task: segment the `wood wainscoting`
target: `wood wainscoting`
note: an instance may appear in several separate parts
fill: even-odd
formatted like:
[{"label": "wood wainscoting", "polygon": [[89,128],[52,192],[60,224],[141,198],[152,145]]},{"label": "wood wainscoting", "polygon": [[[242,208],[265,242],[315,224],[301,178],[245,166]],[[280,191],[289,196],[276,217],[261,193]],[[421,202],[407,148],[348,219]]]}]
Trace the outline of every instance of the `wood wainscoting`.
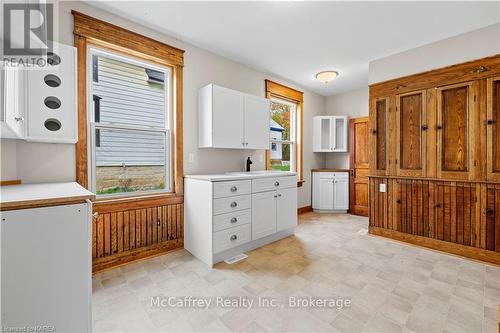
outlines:
[{"label": "wood wainscoting", "polygon": [[[500,82],[500,55],[489,57],[371,85],[369,89],[370,101],[369,121],[370,191],[370,232],[404,241],[429,247],[493,263],[500,264]],[[380,187],[384,183],[386,190]]]},{"label": "wood wainscoting", "polygon": [[92,223],[92,247],[93,273],[129,262],[163,253],[183,247],[183,217],[184,211],[183,196],[167,198],[163,196],[155,198],[114,201],[112,203],[98,202],[93,205],[95,214]]},{"label": "wood wainscoting", "polygon": [[[427,179],[372,176],[369,181],[370,195],[370,214],[369,233],[392,238],[422,246],[444,251],[500,265],[500,184],[494,184],[482,182],[467,182]],[[381,192],[380,187],[383,183],[386,188],[385,192]]]}]

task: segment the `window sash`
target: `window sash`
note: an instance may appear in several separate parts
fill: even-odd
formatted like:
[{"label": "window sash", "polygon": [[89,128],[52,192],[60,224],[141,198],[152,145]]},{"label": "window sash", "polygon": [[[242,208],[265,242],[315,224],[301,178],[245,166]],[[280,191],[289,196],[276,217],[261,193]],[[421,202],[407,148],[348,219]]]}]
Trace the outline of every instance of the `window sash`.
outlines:
[{"label": "window sash", "polygon": [[[295,172],[297,172],[297,155],[296,148],[297,146],[295,142],[288,141],[284,141],[274,140],[276,141],[271,141],[271,143],[278,143],[284,145],[290,145],[290,171]],[[271,145],[270,144],[269,149],[271,151]],[[272,165],[271,168],[272,170]]]},{"label": "window sash", "polygon": [[171,172],[171,144],[170,131],[167,129],[156,129],[127,126],[90,123],[91,169],[91,186],[92,192],[96,193],[97,187],[96,183],[97,179],[96,174],[97,169],[96,168],[96,130],[106,129],[107,130],[118,130],[147,133],[163,133],[165,138],[165,149],[164,154],[165,157],[164,166],[165,188],[157,190],[147,190],[110,194],[104,194],[96,195],[100,198],[106,198],[127,197],[139,194],[144,194],[165,193],[172,192],[172,184],[173,178]]}]

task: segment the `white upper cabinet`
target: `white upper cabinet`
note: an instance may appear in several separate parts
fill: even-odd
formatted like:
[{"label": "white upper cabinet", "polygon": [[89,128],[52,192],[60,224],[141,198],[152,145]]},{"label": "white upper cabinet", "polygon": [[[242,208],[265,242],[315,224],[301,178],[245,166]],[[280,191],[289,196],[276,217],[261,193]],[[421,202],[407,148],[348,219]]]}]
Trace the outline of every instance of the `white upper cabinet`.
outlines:
[{"label": "white upper cabinet", "polygon": [[221,87],[213,84],[210,84],[200,89],[199,94],[198,106],[199,112],[199,147],[204,148],[266,149],[268,149],[269,144],[270,112],[270,103],[267,99],[242,93],[237,91]]},{"label": "white upper cabinet", "polygon": [[71,46],[54,43],[54,52],[47,55],[47,66],[42,68],[33,68],[27,69],[20,67],[2,69],[1,81],[2,127],[2,137],[25,139],[31,141],[57,143],[75,143],[77,139],[77,95],[76,72],[76,49]]},{"label": "white upper cabinet", "polygon": [[347,146],[348,134],[348,120],[347,116],[316,116],[313,121],[314,126],[313,147],[313,152],[347,152],[348,150]]}]

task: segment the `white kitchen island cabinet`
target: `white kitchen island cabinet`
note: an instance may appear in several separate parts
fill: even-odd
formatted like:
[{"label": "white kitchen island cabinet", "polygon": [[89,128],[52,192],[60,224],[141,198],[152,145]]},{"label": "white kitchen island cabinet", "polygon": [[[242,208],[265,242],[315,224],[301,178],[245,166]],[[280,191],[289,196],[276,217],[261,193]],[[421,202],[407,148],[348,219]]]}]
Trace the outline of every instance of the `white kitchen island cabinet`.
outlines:
[{"label": "white kitchen island cabinet", "polygon": [[2,186],[0,237],[1,272],[0,276],[1,290],[0,308],[1,312],[0,327],[40,327],[44,326],[57,332],[88,332],[92,331],[91,312],[91,223],[92,205],[90,201],[95,196],[75,183],[58,183],[54,184],[35,184]]},{"label": "white kitchen island cabinet", "polygon": [[247,172],[216,175],[191,175],[185,177],[184,210],[185,221],[184,232],[184,246],[190,253],[210,266],[239,254],[294,234],[294,229],[297,224],[297,181],[295,173],[287,172]]}]

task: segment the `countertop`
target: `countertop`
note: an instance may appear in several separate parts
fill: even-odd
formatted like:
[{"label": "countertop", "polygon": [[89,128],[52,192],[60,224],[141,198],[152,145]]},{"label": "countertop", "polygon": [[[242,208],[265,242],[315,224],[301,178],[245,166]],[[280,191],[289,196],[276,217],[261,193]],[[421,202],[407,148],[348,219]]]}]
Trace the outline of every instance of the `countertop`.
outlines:
[{"label": "countertop", "polygon": [[263,170],[261,171],[255,171],[247,173],[245,172],[232,172],[220,174],[203,174],[185,175],[185,178],[189,179],[193,179],[209,181],[215,182],[220,181],[243,180],[260,178],[271,177],[297,176],[295,172],[277,171],[267,171]]},{"label": "countertop", "polygon": [[67,204],[80,203],[88,199],[91,200],[95,199],[95,194],[87,190],[75,182],[65,182],[63,183],[25,184],[4,186],[0,187],[0,210],[4,211],[7,210],[20,209]]},{"label": "countertop", "polygon": [[310,171],[315,172],[348,172],[351,170],[347,169],[343,169],[327,168],[320,168],[318,169],[313,169]]}]

